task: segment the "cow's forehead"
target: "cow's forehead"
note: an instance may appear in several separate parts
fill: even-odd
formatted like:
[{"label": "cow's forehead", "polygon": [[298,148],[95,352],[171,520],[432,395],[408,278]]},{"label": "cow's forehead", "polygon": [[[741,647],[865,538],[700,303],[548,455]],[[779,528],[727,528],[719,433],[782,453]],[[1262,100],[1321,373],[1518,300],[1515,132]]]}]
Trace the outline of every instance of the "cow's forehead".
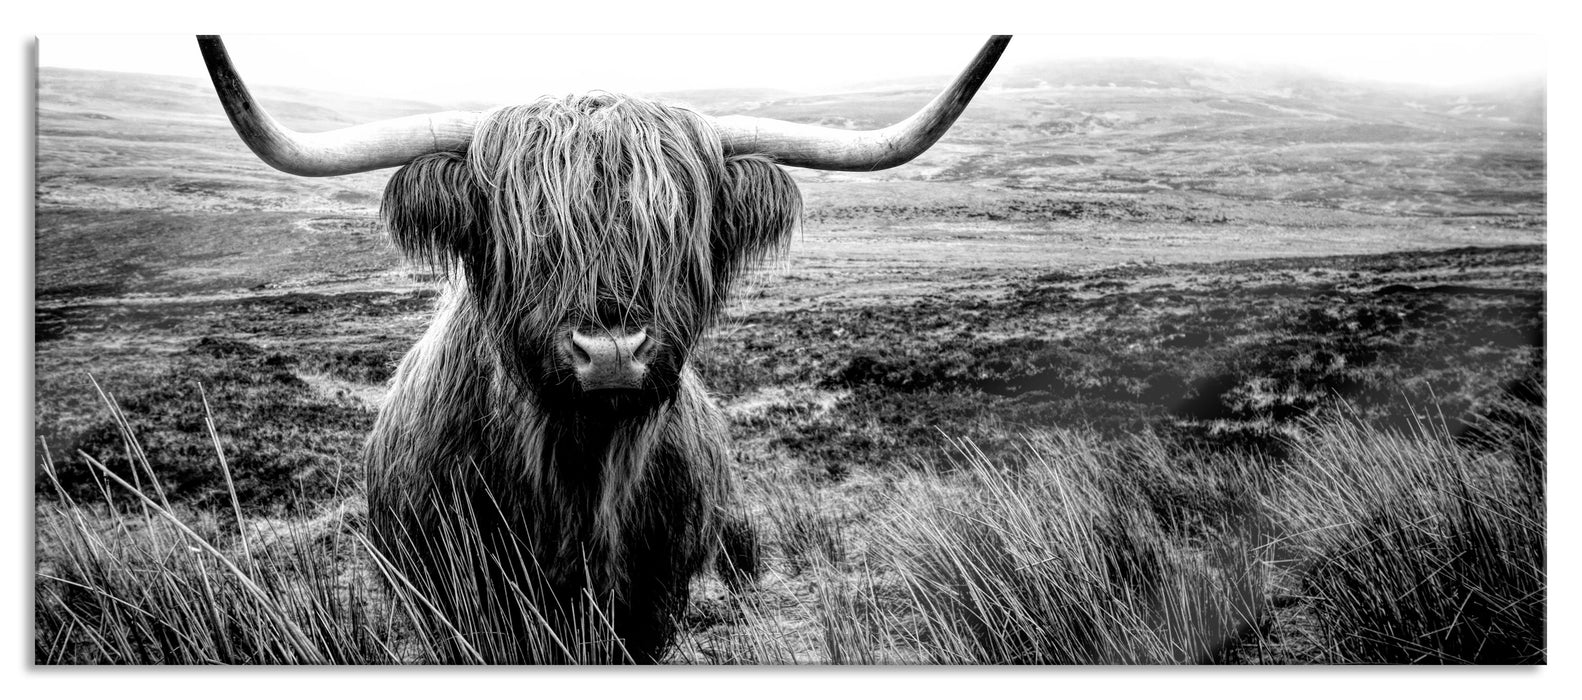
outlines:
[{"label": "cow's forehead", "polygon": [[693,113],[645,101],[602,93],[563,100],[549,100],[497,111],[480,126],[469,160],[477,180],[489,192],[491,225],[502,263],[527,260],[549,277],[538,282],[583,291],[582,297],[593,298],[601,285],[629,294],[623,287],[642,286],[652,280],[674,277],[708,257],[714,193],[722,176],[723,158],[707,123]]}]

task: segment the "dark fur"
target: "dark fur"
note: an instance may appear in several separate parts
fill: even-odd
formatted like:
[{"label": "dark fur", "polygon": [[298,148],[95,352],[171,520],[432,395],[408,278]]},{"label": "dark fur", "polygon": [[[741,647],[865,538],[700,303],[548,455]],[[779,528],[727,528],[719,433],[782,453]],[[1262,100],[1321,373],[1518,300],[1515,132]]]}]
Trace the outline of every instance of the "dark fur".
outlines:
[{"label": "dark fur", "polygon": [[[687,362],[744,268],[785,245],[802,206],[793,180],[764,157],[726,157],[706,121],[685,110],[613,95],[597,94],[500,109],[483,122],[467,155],[441,154],[421,158],[397,172],[386,188],[382,213],[396,243],[410,257],[447,273],[447,289],[432,327],[401,363],[366,450],[370,528],[376,543],[442,613],[460,618],[478,615],[462,577],[491,591],[520,591],[539,608],[478,629],[509,635],[528,634],[539,611],[561,637],[574,637],[589,615],[605,616],[633,659],[650,662],[663,655],[686,604],[691,578],[711,561],[721,536],[730,491],[727,425]],[[605,398],[581,392],[556,341],[573,327],[645,327],[661,348],[640,391]],[[463,514],[481,548],[465,555],[444,535]]]}]

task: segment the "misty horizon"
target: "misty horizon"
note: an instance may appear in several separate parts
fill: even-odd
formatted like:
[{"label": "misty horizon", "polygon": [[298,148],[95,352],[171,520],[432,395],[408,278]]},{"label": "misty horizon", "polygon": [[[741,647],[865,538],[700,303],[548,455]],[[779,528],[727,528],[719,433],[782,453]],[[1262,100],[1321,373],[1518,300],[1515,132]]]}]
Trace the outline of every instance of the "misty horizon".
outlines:
[{"label": "misty horizon", "polygon": [[[451,51],[442,43],[465,37],[421,38],[435,50],[421,54],[391,50],[389,43],[414,37],[354,37],[340,45],[320,37],[243,37],[226,42],[239,69],[252,85],[433,102],[511,103],[548,95],[601,90],[651,95],[717,90],[770,90],[789,95],[835,94],[947,78],[983,39],[979,37],[737,37],[620,37],[627,49],[569,62],[519,77],[504,69],[485,69],[518,52],[529,65],[531,55],[552,54],[570,44],[599,40],[594,37],[530,37],[540,43],[526,46],[489,36],[468,51]],[[1065,46],[1073,37],[1033,36],[1015,38],[988,90],[1013,86],[1020,72],[1064,65],[1083,68],[1136,62],[1174,68],[1227,71],[1443,91],[1525,88],[1548,79],[1541,45],[1518,51],[1504,41],[1522,37],[1482,37],[1482,47],[1464,37],[1398,37],[1402,46],[1392,55],[1381,37],[1323,37],[1335,55],[1321,56],[1311,47],[1281,55],[1256,41],[1279,37],[1220,37],[1231,44],[1211,53],[1194,48],[1208,37],[1174,37],[1173,43],[1133,36],[1108,46]],[[58,68],[186,78],[206,78],[192,37],[40,37],[38,47],[38,68]],[[792,68],[768,62],[794,49],[732,52],[732,66],[706,60],[713,45],[729,47],[742,41],[794,44],[818,41],[821,56],[798,56]],[[83,47],[84,38],[99,44],[140,41],[158,50],[116,52],[109,46]],[[869,42],[891,46],[893,51],[860,55]],[[684,50],[646,50],[656,46],[670,49],[682,39],[699,39]],[[445,73],[471,65],[465,80]],[[1465,51],[1451,52],[1452,40],[1466,42]],[[1414,42],[1424,43],[1415,52],[1406,50]],[[1366,50],[1346,46],[1361,41]]]}]

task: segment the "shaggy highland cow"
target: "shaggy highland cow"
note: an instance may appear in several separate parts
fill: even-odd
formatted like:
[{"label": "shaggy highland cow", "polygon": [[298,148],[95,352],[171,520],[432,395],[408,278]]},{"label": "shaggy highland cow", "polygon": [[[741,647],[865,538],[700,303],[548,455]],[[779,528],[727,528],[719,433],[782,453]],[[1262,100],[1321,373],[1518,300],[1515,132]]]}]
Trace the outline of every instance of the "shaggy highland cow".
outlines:
[{"label": "shaggy highland cow", "polygon": [[[729,492],[727,426],[686,360],[743,267],[786,241],[801,206],[798,191],[788,175],[763,156],[722,157],[718,138],[702,119],[686,111],[614,95],[595,95],[500,109],[482,120],[466,158],[449,153],[424,156],[396,173],[387,188],[382,212],[395,242],[408,254],[455,274],[432,328],[402,363],[367,448],[369,520],[386,551],[408,551],[455,516],[454,496],[466,497],[487,541],[515,539],[539,569],[548,594],[537,603],[547,617],[570,615],[573,629],[587,612],[558,610],[558,602],[608,595],[610,623],[631,656],[646,661],[661,653],[687,600],[690,579],[711,557]],[[430,580],[452,579],[451,572],[423,571]]]},{"label": "shaggy highland cow", "polygon": [[964,109],[1009,40],[992,38],[957,81],[918,114],[888,129],[860,133],[744,117],[712,118],[643,100],[600,93],[473,113],[443,113],[306,136],[283,129],[255,106],[216,37],[200,37],[205,59],[233,125],[258,155],[281,170],[304,175],[332,175],[400,165],[385,191],[381,216],[404,254],[443,273],[447,284],[435,322],[401,363],[366,449],[368,525],[373,540],[418,603],[453,631],[457,658],[492,661],[659,660],[673,637],[694,577],[708,565],[728,528],[731,459],[726,425],[688,361],[745,268],[786,244],[802,207],[796,185],[779,164],[838,170],[872,170],[902,164],[930,147]]}]

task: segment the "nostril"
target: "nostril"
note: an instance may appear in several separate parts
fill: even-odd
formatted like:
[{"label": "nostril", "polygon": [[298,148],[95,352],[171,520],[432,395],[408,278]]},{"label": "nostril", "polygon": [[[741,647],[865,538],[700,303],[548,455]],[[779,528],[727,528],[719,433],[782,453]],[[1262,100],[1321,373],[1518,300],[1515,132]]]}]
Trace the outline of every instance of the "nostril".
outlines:
[{"label": "nostril", "polygon": [[592,358],[588,350],[583,344],[583,340],[574,331],[569,338],[569,343],[570,352],[574,361],[577,366],[586,366],[592,363]]},{"label": "nostril", "polygon": [[645,364],[655,355],[658,349],[658,345],[656,341],[643,330],[639,330],[633,339],[635,347],[632,353],[634,361]]}]

